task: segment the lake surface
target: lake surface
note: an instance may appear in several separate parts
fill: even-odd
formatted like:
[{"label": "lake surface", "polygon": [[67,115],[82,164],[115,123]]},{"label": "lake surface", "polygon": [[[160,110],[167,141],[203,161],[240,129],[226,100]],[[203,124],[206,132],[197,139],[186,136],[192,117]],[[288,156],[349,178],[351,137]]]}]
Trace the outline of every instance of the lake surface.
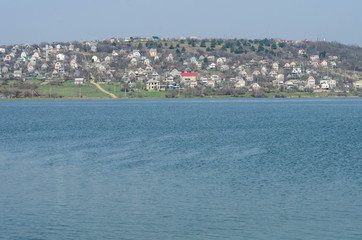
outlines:
[{"label": "lake surface", "polygon": [[362,239],[362,98],[334,98],[330,99],[278,99],[114,100],[60,101],[12,101],[0,102],[0,239]]}]

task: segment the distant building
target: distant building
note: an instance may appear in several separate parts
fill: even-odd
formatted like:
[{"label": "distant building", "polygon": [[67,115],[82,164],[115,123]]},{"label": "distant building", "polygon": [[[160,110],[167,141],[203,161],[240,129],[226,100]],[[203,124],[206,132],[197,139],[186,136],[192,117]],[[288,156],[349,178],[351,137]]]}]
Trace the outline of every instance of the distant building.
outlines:
[{"label": "distant building", "polygon": [[181,73],[181,81],[183,82],[187,82],[196,81],[197,75],[196,73]]},{"label": "distant building", "polygon": [[146,85],[146,89],[149,91],[159,91],[160,89],[160,81],[152,79],[151,79],[147,81]]},{"label": "distant building", "polygon": [[83,85],[85,83],[85,79],[83,78],[75,78],[74,84],[77,85]]}]

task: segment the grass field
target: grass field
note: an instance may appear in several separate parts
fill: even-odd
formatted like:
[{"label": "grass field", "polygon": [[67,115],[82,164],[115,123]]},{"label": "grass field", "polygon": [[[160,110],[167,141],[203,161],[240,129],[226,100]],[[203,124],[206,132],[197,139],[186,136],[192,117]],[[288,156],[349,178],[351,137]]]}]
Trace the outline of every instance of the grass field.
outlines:
[{"label": "grass field", "polygon": [[102,92],[93,85],[88,82],[86,84],[82,85],[75,85],[73,80],[68,80],[70,81],[66,81],[59,85],[49,85],[51,84],[43,85],[39,86],[38,91],[40,94],[46,96],[44,97],[58,98],[56,97],[63,98],[109,98],[108,95]]},{"label": "grass field", "polygon": [[[89,82],[83,85],[74,85],[74,81],[70,80],[63,82],[58,85],[52,85],[49,83],[41,86],[42,81],[36,80],[32,80],[27,83],[38,85],[39,87],[33,91],[29,89],[18,89],[15,82],[11,82],[7,85],[0,85],[0,90],[19,91],[25,92],[25,91],[33,93],[29,96],[23,97],[21,96],[16,98],[12,96],[13,99],[67,99],[109,99],[110,96],[102,92],[94,85]],[[121,91],[121,87],[119,83],[111,83],[107,84],[99,84],[103,89],[114,94],[119,98],[123,99],[142,98],[166,98],[166,92],[149,92],[142,89],[135,90],[132,92],[127,92]],[[294,98],[317,97],[334,97],[345,96],[350,97],[355,96],[351,93],[345,94],[341,94],[333,92],[313,92],[315,93],[303,92],[290,93],[284,92],[272,92],[268,93],[264,93],[261,97],[273,98],[278,97]],[[252,92],[248,92],[241,96],[225,95],[216,95],[204,96],[204,98],[253,98]],[[174,97],[176,98],[183,98],[185,97],[181,89],[181,94]],[[191,98],[200,98],[198,97],[188,96]],[[36,96],[36,92],[41,96]]]}]

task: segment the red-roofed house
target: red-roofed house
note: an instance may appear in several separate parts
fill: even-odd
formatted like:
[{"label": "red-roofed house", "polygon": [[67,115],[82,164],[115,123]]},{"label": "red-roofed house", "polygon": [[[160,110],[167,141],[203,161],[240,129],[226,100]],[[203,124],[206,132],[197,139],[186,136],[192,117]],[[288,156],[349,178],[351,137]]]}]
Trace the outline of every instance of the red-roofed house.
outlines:
[{"label": "red-roofed house", "polygon": [[197,74],[195,73],[181,73],[181,80],[182,82],[187,81],[196,81]]}]

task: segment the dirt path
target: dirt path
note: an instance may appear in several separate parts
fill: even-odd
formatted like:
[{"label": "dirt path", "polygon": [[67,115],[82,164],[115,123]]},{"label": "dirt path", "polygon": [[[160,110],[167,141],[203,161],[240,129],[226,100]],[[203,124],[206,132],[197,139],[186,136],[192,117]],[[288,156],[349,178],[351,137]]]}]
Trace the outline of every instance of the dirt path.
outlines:
[{"label": "dirt path", "polygon": [[112,98],[117,99],[118,97],[112,93],[109,92],[103,89],[99,84],[94,82],[94,80],[89,81],[96,86],[99,90],[108,95]]}]

